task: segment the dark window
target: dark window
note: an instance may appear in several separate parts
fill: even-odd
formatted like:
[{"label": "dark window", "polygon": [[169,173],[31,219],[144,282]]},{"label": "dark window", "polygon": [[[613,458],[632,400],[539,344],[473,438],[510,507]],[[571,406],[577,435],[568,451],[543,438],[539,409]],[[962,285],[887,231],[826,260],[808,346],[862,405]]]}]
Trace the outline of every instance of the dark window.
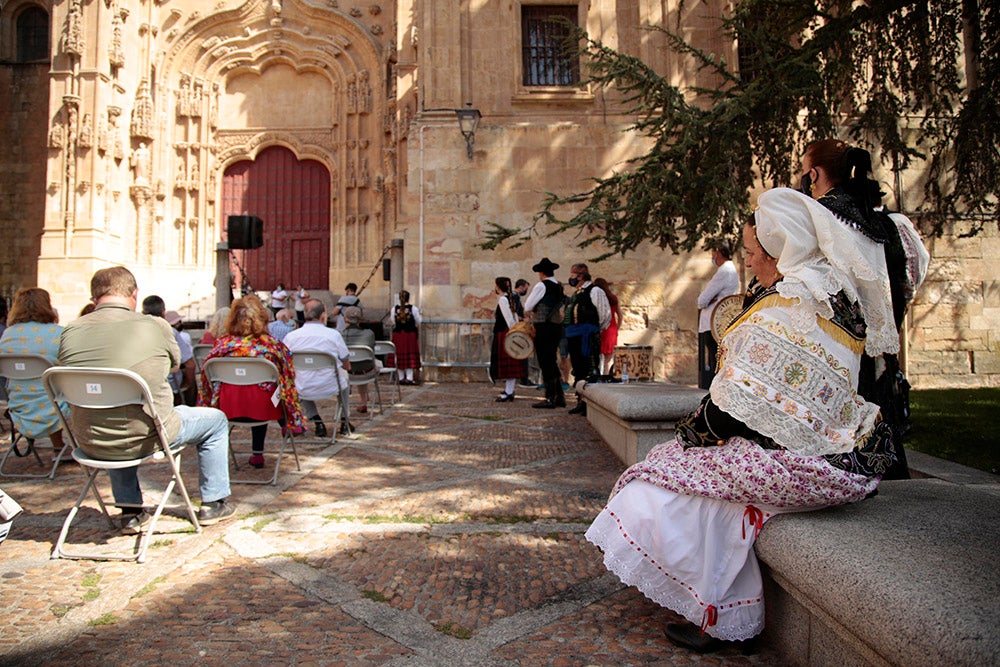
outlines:
[{"label": "dark window", "polygon": [[24,62],[49,60],[49,21],[47,13],[39,7],[30,7],[18,15],[16,26],[17,62]]},{"label": "dark window", "polygon": [[522,45],[523,85],[528,86],[572,86],[580,83],[579,59],[574,47],[567,40],[571,33],[571,27],[558,19],[565,19],[575,26],[578,21],[578,9],[576,5],[538,5],[534,6],[522,6]]}]

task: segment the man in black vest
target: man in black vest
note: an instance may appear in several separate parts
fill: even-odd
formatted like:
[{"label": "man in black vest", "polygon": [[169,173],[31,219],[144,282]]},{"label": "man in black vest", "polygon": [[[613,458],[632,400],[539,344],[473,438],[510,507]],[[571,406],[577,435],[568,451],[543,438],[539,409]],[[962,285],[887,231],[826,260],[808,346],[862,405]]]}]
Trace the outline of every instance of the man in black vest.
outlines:
[{"label": "man in black vest", "polygon": [[562,285],[554,278],[554,271],[560,267],[546,257],[531,268],[539,275],[539,282],[534,286],[524,302],[525,317],[534,324],[536,334],[534,340],[536,354],[545,387],[546,396],[544,401],[533,405],[534,408],[549,409],[566,406],[557,359],[559,341],[563,337],[562,306],[564,294]]},{"label": "man in black vest", "polygon": [[564,324],[578,401],[576,407],[570,410],[571,414],[586,414],[586,405],[579,392],[580,383],[597,374],[600,367],[600,334],[611,322],[611,311],[609,301],[604,291],[592,283],[587,264],[578,263],[571,266],[569,284],[576,289],[565,312]]}]

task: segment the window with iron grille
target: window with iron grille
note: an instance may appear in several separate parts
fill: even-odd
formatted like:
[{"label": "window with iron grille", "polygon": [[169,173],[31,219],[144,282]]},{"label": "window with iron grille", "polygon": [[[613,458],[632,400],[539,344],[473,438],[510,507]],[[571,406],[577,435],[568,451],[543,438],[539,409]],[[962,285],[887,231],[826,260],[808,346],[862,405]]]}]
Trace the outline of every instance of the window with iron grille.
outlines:
[{"label": "window with iron grille", "polygon": [[17,62],[25,62],[43,61],[49,59],[49,23],[48,14],[39,7],[28,7],[17,18],[16,26]]},{"label": "window with iron grille", "polygon": [[523,85],[528,86],[575,86],[580,82],[579,59],[572,45],[566,43],[570,33],[571,27],[558,19],[566,19],[574,25],[578,24],[578,7],[574,5],[526,5],[521,7]]}]

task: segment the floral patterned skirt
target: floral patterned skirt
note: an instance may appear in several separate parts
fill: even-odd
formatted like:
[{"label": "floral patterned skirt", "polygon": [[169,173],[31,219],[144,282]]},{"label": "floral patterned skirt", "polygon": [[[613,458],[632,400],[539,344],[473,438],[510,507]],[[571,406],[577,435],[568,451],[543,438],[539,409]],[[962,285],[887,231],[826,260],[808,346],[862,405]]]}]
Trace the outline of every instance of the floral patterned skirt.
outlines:
[{"label": "floral patterned skirt", "polygon": [[606,566],[626,584],[633,585],[653,601],[680,614],[715,637],[728,640],[746,639],[760,633],[764,626],[762,580],[752,546],[763,523],[778,513],[816,509],[861,500],[877,487],[878,480],[836,469],[820,457],[804,457],[782,450],[766,450],[743,438],[731,438],[722,446],[683,449],[677,441],[663,443],[621,476],[610,501],[586,532],[587,539],[602,549]]}]

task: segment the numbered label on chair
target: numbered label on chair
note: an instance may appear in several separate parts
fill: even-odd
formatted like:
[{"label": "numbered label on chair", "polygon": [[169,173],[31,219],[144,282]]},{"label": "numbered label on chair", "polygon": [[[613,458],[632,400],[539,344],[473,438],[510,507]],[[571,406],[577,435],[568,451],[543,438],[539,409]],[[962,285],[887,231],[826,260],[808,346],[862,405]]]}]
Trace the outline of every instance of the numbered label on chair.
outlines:
[{"label": "numbered label on chair", "polygon": [[304,356],[303,361],[305,365],[313,365],[314,361],[312,357],[305,357]]},{"label": "numbered label on chair", "polygon": [[234,372],[236,376],[246,376],[246,369],[241,367],[236,367],[238,368],[235,368]]},{"label": "numbered label on chair", "polygon": [[14,365],[15,370],[19,371],[23,371],[26,370],[26,364],[22,362],[15,362]]},{"label": "numbered label on chair", "polygon": [[102,385],[99,383],[86,383],[86,394],[103,394]]}]

